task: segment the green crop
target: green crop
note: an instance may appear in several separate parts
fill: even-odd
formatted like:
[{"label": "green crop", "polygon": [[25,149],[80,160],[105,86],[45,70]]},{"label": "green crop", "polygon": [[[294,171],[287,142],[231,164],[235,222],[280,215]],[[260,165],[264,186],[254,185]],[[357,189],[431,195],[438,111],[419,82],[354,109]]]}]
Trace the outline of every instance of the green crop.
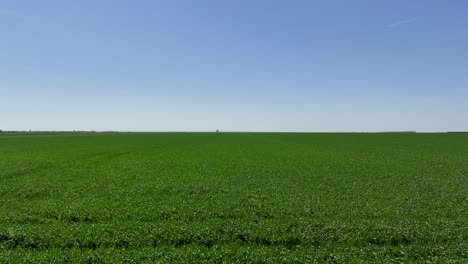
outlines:
[{"label": "green crop", "polygon": [[0,133],[0,262],[16,263],[29,262],[137,263],[146,262],[266,262],[270,263],[285,262],[417,262],[468,263],[468,134],[384,134],[245,133]]}]

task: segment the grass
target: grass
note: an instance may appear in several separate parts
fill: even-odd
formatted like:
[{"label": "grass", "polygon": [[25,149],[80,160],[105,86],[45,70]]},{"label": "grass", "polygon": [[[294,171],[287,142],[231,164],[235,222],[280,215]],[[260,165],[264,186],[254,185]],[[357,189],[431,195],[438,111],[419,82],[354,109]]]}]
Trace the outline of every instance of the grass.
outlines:
[{"label": "grass", "polygon": [[361,134],[252,133],[0,133],[0,262],[18,263],[27,262],[139,263],[150,262],[413,262],[467,263],[468,259],[468,136],[463,134],[417,134],[413,133]]}]

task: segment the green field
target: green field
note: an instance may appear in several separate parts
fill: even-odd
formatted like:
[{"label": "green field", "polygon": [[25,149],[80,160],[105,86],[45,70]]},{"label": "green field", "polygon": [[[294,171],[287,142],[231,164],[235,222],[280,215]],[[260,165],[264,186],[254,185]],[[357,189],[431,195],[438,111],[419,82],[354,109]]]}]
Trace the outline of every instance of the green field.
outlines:
[{"label": "green field", "polygon": [[173,262],[388,262],[468,262],[468,134],[440,134],[392,133],[370,134],[256,133],[0,133],[0,262],[61,262],[108,263]]}]

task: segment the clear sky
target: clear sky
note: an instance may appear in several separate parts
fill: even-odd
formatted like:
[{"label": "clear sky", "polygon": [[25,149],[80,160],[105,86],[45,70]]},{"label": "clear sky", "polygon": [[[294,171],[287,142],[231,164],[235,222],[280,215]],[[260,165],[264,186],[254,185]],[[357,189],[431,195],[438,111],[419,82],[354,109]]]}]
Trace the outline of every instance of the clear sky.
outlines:
[{"label": "clear sky", "polygon": [[149,131],[198,131],[219,129],[223,131],[373,131],[406,130],[431,131],[468,130],[468,2],[464,0],[341,0],[304,1],[286,0],[186,0],[126,0],[54,0],[0,0],[0,130],[98,130]]}]

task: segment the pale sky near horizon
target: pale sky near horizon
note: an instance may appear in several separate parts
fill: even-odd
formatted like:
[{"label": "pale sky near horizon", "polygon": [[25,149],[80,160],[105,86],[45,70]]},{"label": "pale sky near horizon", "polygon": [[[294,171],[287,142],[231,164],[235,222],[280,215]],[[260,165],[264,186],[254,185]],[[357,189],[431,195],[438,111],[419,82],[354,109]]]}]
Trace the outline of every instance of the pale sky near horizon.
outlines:
[{"label": "pale sky near horizon", "polygon": [[468,2],[460,0],[449,1],[421,0],[354,0],[291,1],[243,0],[210,1],[96,0],[65,1],[61,0],[0,0],[0,130],[99,130],[144,131],[281,131],[393,131],[401,130],[436,131],[468,130]]}]

